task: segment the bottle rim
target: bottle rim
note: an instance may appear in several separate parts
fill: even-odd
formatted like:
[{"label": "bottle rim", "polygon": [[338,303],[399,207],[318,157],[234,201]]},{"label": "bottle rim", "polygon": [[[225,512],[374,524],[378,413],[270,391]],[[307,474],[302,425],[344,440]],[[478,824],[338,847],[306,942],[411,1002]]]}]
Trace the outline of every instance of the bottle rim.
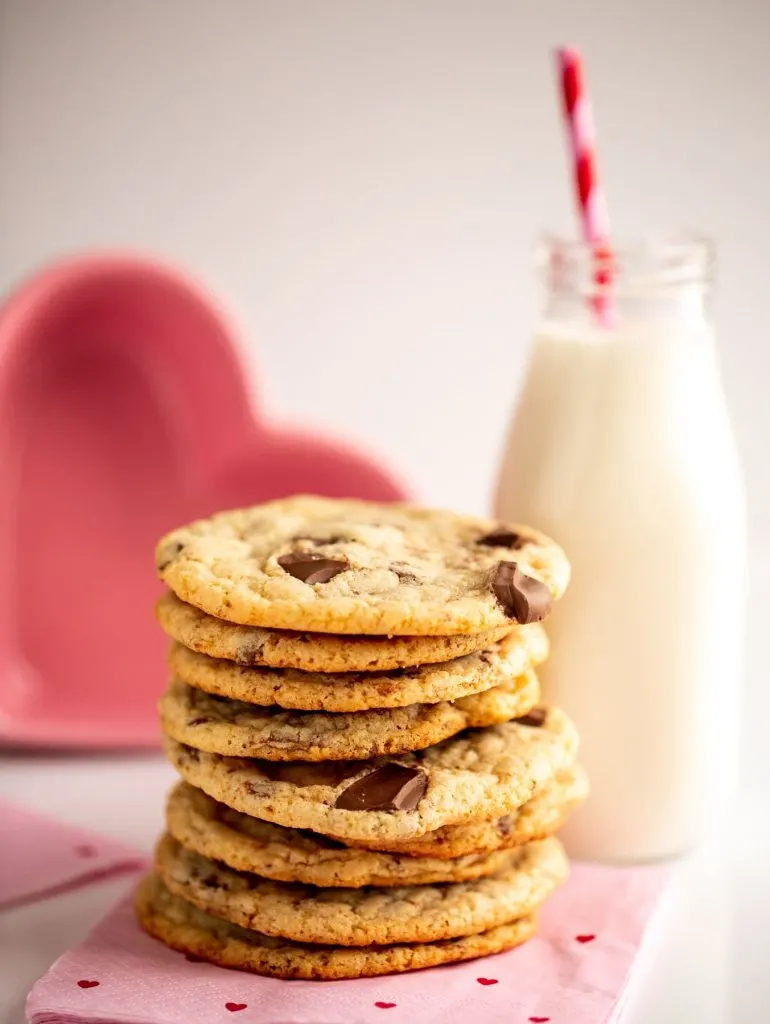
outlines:
[{"label": "bottle rim", "polygon": [[535,249],[536,266],[545,273],[550,289],[589,296],[612,295],[628,296],[673,289],[686,285],[700,285],[706,289],[711,286],[715,262],[715,246],[713,240],[705,235],[689,231],[676,231],[625,239],[621,238],[593,243],[548,232],[542,234]]}]

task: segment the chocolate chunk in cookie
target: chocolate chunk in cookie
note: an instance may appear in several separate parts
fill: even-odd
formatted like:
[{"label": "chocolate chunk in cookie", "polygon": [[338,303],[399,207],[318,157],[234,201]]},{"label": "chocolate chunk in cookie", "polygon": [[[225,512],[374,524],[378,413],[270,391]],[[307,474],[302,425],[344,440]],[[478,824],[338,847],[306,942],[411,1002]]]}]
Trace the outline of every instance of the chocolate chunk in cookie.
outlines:
[{"label": "chocolate chunk in cookie", "polygon": [[547,717],[547,709],[543,707],[534,707],[526,715],[520,716],[515,719],[517,723],[528,726],[538,728],[543,726]]},{"label": "chocolate chunk in cookie", "polygon": [[427,775],[420,769],[406,766],[393,762],[383,765],[344,789],[335,802],[335,808],[346,810],[373,810],[386,811],[413,810],[419,803],[426,791],[428,782]]},{"label": "chocolate chunk in cookie", "polygon": [[326,583],[349,567],[347,562],[334,559],[329,559],[317,554],[291,553],[277,558],[278,564],[289,574],[302,582],[309,584]]},{"label": "chocolate chunk in cookie", "polygon": [[540,581],[521,572],[516,562],[500,561],[494,569],[491,576],[491,588],[501,608],[507,617],[520,624],[525,624],[539,621],[546,617],[551,608],[551,595],[549,589]]}]

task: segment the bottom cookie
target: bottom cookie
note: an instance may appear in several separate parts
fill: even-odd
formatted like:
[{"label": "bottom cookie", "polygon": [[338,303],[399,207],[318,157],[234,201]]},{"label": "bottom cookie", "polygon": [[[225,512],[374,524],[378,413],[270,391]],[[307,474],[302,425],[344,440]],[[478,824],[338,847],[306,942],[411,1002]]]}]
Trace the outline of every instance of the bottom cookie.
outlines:
[{"label": "bottom cookie", "polygon": [[141,882],[136,895],[136,909],[140,925],[149,934],[171,948],[224,967],[283,979],[328,980],[351,979],[398,973],[491,955],[520,945],[534,935],[537,925],[536,915],[530,915],[476,935],[436,942],[385,946],[337,948],[330,946],[307,945],[250,931],[204,913],[170,892],[156,875],[152,873]]}]

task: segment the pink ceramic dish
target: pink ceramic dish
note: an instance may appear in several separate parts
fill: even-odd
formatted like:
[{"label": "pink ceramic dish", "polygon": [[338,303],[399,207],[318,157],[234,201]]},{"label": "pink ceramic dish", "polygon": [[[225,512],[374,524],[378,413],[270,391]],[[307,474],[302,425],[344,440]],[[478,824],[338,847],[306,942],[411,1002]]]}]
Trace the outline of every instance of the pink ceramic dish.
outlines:
[{"label": "pink ceramic dish", "polygon": [[367,457],[342,444],[265,423],[249,403],[247,377],[223,317],[197,288],[171,270],[131,256],[73,259],[43,271],[14,294],[0,312],[0,740],[13,744],[95,748],[152,746],[158,742],[155,702],[165,683],[165,640],[153,618],[152,607],[161,589],[153,574],[152,554],[155,541],[165,530],[198,516],[299,491],[390,500],[405,496],[396,480]]}]

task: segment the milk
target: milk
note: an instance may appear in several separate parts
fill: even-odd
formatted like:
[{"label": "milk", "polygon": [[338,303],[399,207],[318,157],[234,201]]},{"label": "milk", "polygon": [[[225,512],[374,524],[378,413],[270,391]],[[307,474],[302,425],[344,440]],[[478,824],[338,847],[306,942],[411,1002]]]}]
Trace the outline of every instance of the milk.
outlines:
[{"label": "milk", "polygon": [[673,317],[627,317],[619,328],[602,328],[590,317],[577,324],[547,322],[535,340],[529,368],[510,431],[496,498],[499,519],[528,523],[553,535],[565,548],[574,568],[570,589],[547,622],[553,645],[552,659],[539,670],[546,696],[573,716],[581,735],[581,760],[590,775],[593,796],[569,821],[564,834],[571,855],[581,858],[621,861],[655,859],[685,851],[717,823],[734,770],[736,722],[740,705],[745,553],[743,486],[723,395],[712,334],[696,303]]}]

